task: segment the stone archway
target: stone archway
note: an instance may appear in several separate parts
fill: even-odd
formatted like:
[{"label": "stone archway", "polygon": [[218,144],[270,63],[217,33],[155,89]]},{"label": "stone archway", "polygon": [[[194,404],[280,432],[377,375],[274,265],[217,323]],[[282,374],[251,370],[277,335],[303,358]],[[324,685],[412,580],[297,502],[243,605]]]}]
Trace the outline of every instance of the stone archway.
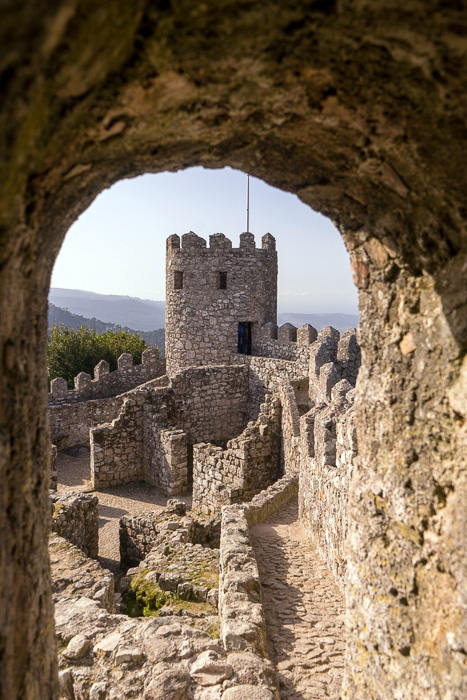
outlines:
[{"label": "stone archway", "polygon": [[363,363],[358,390],[360,463],[354,476],[350,507],[347,698],[460,697],[465,691],[465,551],[465,420],[467,311],[462,285],[466,261],[465,136],[466,15],[463,0],[370,3],[365,0],[310,0],[293,4],[227,1],[199,3],[188,0],[70,2],[49,3],[42,0],[8,8],[2,21],[0,79],[4,95],[0,116],[1,150],[0,309],[0,468],[2,487],[0,560],[3,579],[0,620],[1,698],[51,698],[56,696],[53,631],[45,537],[48,528],[46,391],[44,367],[47,292],[52,265],[68,226],[102,189],[121,177],[198,165],[238,167],[291,192],[338,223],[350,253],[360,298]]}]

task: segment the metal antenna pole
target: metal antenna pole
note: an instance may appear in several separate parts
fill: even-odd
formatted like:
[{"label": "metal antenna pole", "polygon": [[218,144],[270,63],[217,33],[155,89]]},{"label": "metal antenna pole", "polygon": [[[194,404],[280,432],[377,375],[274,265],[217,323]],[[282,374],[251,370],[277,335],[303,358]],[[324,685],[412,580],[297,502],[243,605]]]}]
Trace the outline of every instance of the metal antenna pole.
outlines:
[{"label": "metal antenna pole", "polygon": [[249,232],[249,174],[247,174],[247,224],[246,231]]}]

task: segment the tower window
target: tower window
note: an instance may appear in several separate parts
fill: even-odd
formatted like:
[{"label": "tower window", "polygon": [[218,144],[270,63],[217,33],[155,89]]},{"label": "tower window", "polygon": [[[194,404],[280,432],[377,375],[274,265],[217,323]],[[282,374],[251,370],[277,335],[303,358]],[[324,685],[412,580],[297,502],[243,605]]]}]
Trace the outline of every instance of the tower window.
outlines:
[{"label": "tower window", "polygon": [[174,273],[174,290],[183,289],[183,271],[179,271],[175,270]]},{"label": "tower window", "polygon": [[218,271],[217,276],[217,288],[220,289],[227,289],[227,272]]}]

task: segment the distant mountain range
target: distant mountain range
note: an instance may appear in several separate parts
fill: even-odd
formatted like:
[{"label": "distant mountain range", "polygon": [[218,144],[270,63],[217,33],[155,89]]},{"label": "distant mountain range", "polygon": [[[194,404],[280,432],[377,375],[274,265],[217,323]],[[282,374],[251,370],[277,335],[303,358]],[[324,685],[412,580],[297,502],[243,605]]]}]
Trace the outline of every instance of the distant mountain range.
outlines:
[{"label": "distant mountain range", "polygon": [[133,297],[117,295],[105,295],[87,291],[56,288],[51,288],[49,295],[49,302],[55,306],[90,319],[94,318],[107,323],[119,324],[139,331],[151,331],[165,326],[165,302],[139,299]]},{"label": "distant mountain range", "polygon": [[[60,308],[49,302],[48,311],[48,326],[50,330],[54,324],[62,324],[70,328],[79,327],[83,325],[94,328],[100,333],[109,330],[117,330],[119,325],[124,330],[128,330],[134,333],[136,330],[120,324],[107,323],[94,318],[88,318],[71,312],[67,309]],[[150,331],[137,331],[146,342],[148,346],[155,345],[161,349],[163,356],[165,353],[165,329],[161,328]]]},{"label": "distant mountain range", "polygon": [[[163,329],[165,325],[165,301],[144,300],[128,296],[98,294],[86,291],[51,288],[49,295],[49,327],[54,322],[74,327],[76,325],[88,325],[100,331],[120,325],[126,329],[142,331],[141,335],[149,342],[146,337],[158,329]],[[291,323],[298,327],[308,323],[319,330],[329,324],[341,332],[358,325],[359,317],[355,314],[333,313],[314,314],[292,313],[280,313],[278,317],[278,324]],[[161,341],[158,335],[159,342],[154,343],[160,346]]]}]

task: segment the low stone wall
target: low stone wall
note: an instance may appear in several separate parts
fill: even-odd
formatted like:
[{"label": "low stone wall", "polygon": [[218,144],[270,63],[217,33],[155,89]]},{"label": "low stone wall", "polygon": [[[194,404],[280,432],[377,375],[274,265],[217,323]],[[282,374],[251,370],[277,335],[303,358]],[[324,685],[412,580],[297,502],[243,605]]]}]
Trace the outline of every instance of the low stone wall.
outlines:
[{"label": "low stone wall", "polygon": [[52,530],[73,544],[88,556],[97,559],[99,542],[99,523],[98,500],[97,495],[78,492],[72,492],[58,493],[51,491],[50,495],[52,506]]},{"label": "low stone wall", "polygon": [[347,532],[347,506],[349,485],[357,449],[353,404],[354,391],[346,380],[342,380],[333,388],[330,405],[318,404],[301,418],[301,458],[299,500],[299,512],[300,518],[310,538],[316,541],[319,550],[333,572],[339,585],[343,586],[346,567],[345,540]]},{"label": "low stone wall", "polygon": [[171,378],[174,405],[173,424],[185,431],[189,443],[193,444],[206,441],[225,441],[241,433],[247,422],[248,372],[247,368],[236,365],[214,366],[192,367],[178,373]]},{"label": "low stone wall", "polygon": [[52,592],[55,604],[64,599],[89,599],[97,602],[110,613],[115,612],[115,594],[114,575],[107,570],[102,568],[98,562],[86,556],[81,550],[66,539],[54,533],[49,537],[49,552],[51,568]]},{"label": "low stone wall", "polygon": [[52,442],[56,445],[58,449],[62,449],[89,442],[89,430],[97,425],[111,421],[118,415],[124,400],[123,395],[112,398],[49,406],[49,423]]},{"label": "low stone wall", "polygon": [[73,403],[115,396],[134,388],[150,380],[165,374],[165,360],[159,358],[159,350],[155,347],[149,347],[142,354],[142,363],[134,366],[132,354],[126,353],[122,354],[118,359],[118,369],[110,373],[109,363],[102,359],[94,369],[94,379],[88,374],[82,371],[74,380],[75,389],[68,391],[68,385],[65,379],[59,377],[51,381],[51,391],[49,395],[49,404],[56,405],[67,403]]},{"label": "low stone wall", "polygon": [[210,518],[198,518],[186,515],[186,507],[185,502],[169,499],[165,509],[156,513],[152,512],[136,516],[123,516],[120,520],[119,528],[120,546],[120,557],[122,564],[126,567],[137,566],[153,549],[166,542],[190,542],[194,544],[206,544],[211,547],[218,547],[220,540],[220,517]]},{"label": "low stone wall", "polygon": [[[268,655],[267,635],[264,612],[262,603],[261,584],[256,560],[249,536],[249,526],[261,522],[295,496],[298,490],[298,477],[289,475],[282,478],[256,496],[250,503],[226,506],[222,510],[220,554],[219,613],[221,624],[221,637],[225,650],[242,656],[250,675],[254,677],[260,660],[263,665]],[[268,671],[268,688],[270,695],[261,695],[260,698],[278,698],[277,678],[271,667],[262,667]],[[238,694],[239,700],[245,700],[256,697],[254,689],[245,687],[245,695]]]},{"label": "low stone wall", "polygon": [[268,396],[266,401],[262,406],[256,423],[251,422],[239,437],[229,441],[225,450],[210,444],[202,443],[194,446],[193,471],[193,510],[205,513],[214,513],[224,505],[241,502],[250,499],[264,487],[272,483],[279,477],[280,463],[280,403],[278,399]]},{"label": "low stone wall", "polygon": [[299,476],[295,474],[289,474],[284,476],[266,489],[257,494],[249,503],[243,504],[243,508],[246,515],[247,521],[249,526],[261,523],[274,513],[285,505],[288,501],[297,496],[299,489]]},{"label": "low stone wall", "polygon": [[123,516],[119,522],[120,558],[122,566],[126,568],[137,566],[148,555],[151,550],[170,539],[174,539],[183,542],[192,541],[193,525],[193,519],[186,515],[186,507],[184,503],[177,501],[173,502],[169,500],[165,509],[158,512],[151,512],[135,516]]},{"label": "low stone wall", "polygon": [[222,508],[220,559],[219,610],[221,622],[221,637],[226,651],[248,652],[267,657],[267,640],[265,618],[262,604],[260,579],[256,560],[251,546],[247,518],[243,507],[233,505]]}]

